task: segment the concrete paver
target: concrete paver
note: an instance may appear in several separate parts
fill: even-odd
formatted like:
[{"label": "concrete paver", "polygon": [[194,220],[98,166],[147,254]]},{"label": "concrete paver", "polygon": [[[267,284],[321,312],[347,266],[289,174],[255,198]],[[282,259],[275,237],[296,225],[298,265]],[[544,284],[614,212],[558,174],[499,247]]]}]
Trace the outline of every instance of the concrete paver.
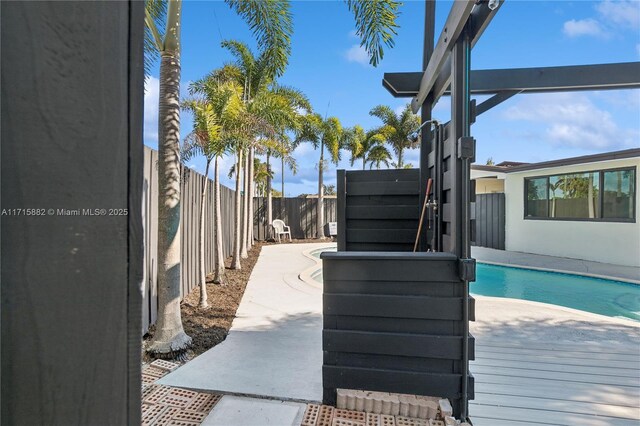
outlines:
[{"label": "concrete paver", "polygon": [[202,421],[202,426],[295,426],[300,425],[305,411],[305,404],[290,402],[268,400],[226,395],[218,403],[213,411]]}]

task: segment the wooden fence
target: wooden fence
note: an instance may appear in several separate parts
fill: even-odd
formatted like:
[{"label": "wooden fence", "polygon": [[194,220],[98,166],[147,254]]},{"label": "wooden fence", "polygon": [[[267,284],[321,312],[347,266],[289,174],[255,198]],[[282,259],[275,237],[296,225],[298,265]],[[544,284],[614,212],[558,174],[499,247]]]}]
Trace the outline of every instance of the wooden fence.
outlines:
[{"label": "wooden fence", "polygon": [[[157,271],[158,191],[157,152],[145,146],[144,157],[143,204],[142,209],[144,233],[144,257],[142,334],[146,333],[150,325],[155,324],[157,317]],[[187,295],[198,285],[200,198],[205,176],[184,167],[181,186],[181,296]],[[295,198],[273,198],[273,218],[283,220],[290,226],[293,238],[314,238],[317,230],[316,217],[317,199]],[[223,253],[225,259],[233,253],[233,230],[235,210],[234,197],[235,191],[221,185],[221,202]],[[205,210],[205,263],[206,271],[213,271],[215,245],[213,238],[214,209],[213,202],[213,182],[209,180]],[[266,198],[256,197],[254,201],[254,239],[264,240],[268,229],[266,221]],[[325,199],[325,222],[336,221],[336,199]]]},{"label": "wooden fence", "polygon": [[[154,324],[157,318],[157,247],[158,177],[157,166],[158,152],[145,146],[144,157],[143,204],[144,248],[143,309],[142,327],[145,334],[150,324]],[[181,244],[182,248],[181,267],[181,293],[183,297],[198,285],[199,239],[200,198],[205,176],[184,167],[181,188]],[[221,185],[221,204],[223,253],[225,258],[232,254],[233,242],[233,223],[235,210],[234,199],[235,191]],[[207,272],[213,270],[214,257],[213,222],[214,217],[213,202],[213,183],[210,179],[205,210],[205,264]]]},{"label": "wooden fence", "polygon": [[[290,227],[292,238],[297,239],[304,239],[315,238],[317,233],[317,198],[276,198],[272,198],[273,220],[277,219],[281,219]],[[267,221],[267,197],[256,197],[254,200],[254,238],[258,240],[265,240],[269,235],[269,227]],[[336,221],[336,198],[324,198],[324,223]]]},{"label": "wooden fence", "polygon": [[472,243],[473,245],[505,250],[505,193],[490,193],[488,194],[477,194],[475,204],[475,237]]}]

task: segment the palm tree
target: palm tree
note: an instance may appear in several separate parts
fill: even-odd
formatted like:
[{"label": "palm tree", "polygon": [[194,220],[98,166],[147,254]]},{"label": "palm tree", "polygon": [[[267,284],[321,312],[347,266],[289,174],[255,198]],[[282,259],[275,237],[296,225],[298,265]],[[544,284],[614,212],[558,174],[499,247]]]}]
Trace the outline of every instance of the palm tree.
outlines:
[{"label": "palm tree", "polygon": [[[252,239],[253,208],[252,203],[252,186],[253,162],[250,158],[254,155],[255,149],[264,150],[261,144],[266,140],[272,140],[277,135],[282,135],[288,129],[296,129],[299,125],[300,110],[310,110],[309,100],[297,89],[277,84],[273,68],[269,63],[274,60],[269,57],[269,52],[263,50],[257,58],[249,47],[244,43],[232,40],[222,41],[222,46],[230,51],[235,61],[214,72],[218,77],[235,82],[244,88],[243,96],[249,113],[259,122],[262,128],[249,133],[239,148],[246,164],[245,177],[246,184],[244,193],[245,197],[239,240],[240,247],[238,256],[245,257],[247,247],[251,245]],[[240,177],[242,165],[238,163],[235,176]],[[233,262],[233,268],[240,265],[239,259]]]},{"label": "palm tree", "polygon": [[[160,57],[159,107],[158,178],[159,191],[158,210],[158,320],[155,333],[148,351],[163,356],[181,356],[191,343],[191,338],[184,332],[180,312],[180,177],[179,128],[180,106],[179,98],[180,76],[180,56],[181,0],[168,0],[165,15],[162,7],[154,6],[159,0],[147,2],[145,20],[147,35],[147,51],[157,51]],[[275,74],[283,72],[290,52],[290,37],[293,29],[288,1],[272,1],[258,2],[238,0],[226,0],[227,4],[246,20],[258,40],[258,46],[268,52],[270,57],[280,59],[272,62]],[[160,30],[165,23],[164,33]],[[166,23],[161,19],[166,15]]]},{"label": "palm tree", "polygon": [[285,164],[295,174],[297,171],[297,163],[292,154],[293,149],[292,142],[286,133],[280,133],[275,139],[269,140],[265,140],[263,144],[266,156],[266,167],[269,172],[267,179],[266,191],[267,205],[267,224],[270,225],[273,221],[273,213],[272,204],[273,190],[272,185],[273,173],[271,170],[270,159],[272,156],[279,157],[281,161],[282,197],[284,197],[284,178]]},{"label": "palm tree", "polygon": [[385,141],[385,136],[379,132],[379,128],[370,130],[365,133],[361,126],[357,125],[352,130],[352,136],[348,147],[351,154],[350,163],[352,167],[357,159],[362,159],[362,169],[365,170],[367,162],[376,162],[379,168],[380,163],[384,163],[388,165],[390,158],[390,153],[384,145]]},{"label": "palm tree", "polygon": [[[158,171],[159,175],[158,248],[158,301],[159,307],[157,329],[148,351],[165,356],[181,355],[191,342],[191,338],[184,333],[180,313],[180,175],[179,142],[180,33],[182,0],[147,0],[145,21],[147,34],[146,59],[156,51],[161,58],[160,70],[159,123],[159,152]],[[225,0],[227,4],[247,22],[258,42],[258,47],[264,51],[270,59],[267,66],[272,75],[281,75],[286,67],[290,50],[290,38],[293,28],[288,1]],[[355,15],[357,31],[371,58],[371,63],[376,66],[383,55],[383,44],[392,47],[395,33],[398,3],[392,0],[366,1],[347,0],[348,7]],[[149,61],[145,61],[147,73]],[[166,29],[162,33],[163,23]]]},{"label": "palm tree", "polygon": [[204,99],[194,99],[184,102],[183,107],[194,114],[194,131],[186,137],[182,152],[183,161],[187,162],[196,155],[204,155],[206,160],[205,179],[201,195],[199,234],[199,254],[200,306],[206,309],[207,305],[204,237],[205,206],[210,164],[215,158],[214,197],[214,241],[215,245],[214,264],[214,282],[220,283],[224,272],[224,260],[222,252],[222,241],[220,212],[219,179],[218,160],[227,150],[229,140],[233,135],[243,111],[244,106],[240,97],[240,90],[233,83],[221,83],[213,81],[207,85]]},{"label": "palm tree", "polygon": [[159,103],[159,140],[158,181],[159,189],[158,212],[158,319],[153,340],[148,350],[159,355],[180,356],[191,343],[191,339],[184,331],[181,320],[180,309],[180,183],[179,118],[180,107],[179,98],[180,72],[179,58],[180,50],[180,23],[182,2],[178,0],[170,0],[167,7],[165,32],[161,34],[151,13],[147,9],[146,24],[161,58],[160,66]]},{"label": "palm tree", "polygon": [[415,148],[420,145],[418,141],[413,141],[410,136],[420,125],[420,120],[418,116],[412,113],[410,104],[407,104],[400,114],[397,115],[389,106],[383,105],[379,105],[375,107],[370,111],[370,115],[377,117],[382,121],[383,125],[377,132],[383,135],[397,156],[397,161],[393,164],[395,168],[401,169],[406,167],[404,161],[403,154],[405,149]]},{"label": "palm tree", "polygon": [[308,142],[312,143],[315,149],[320,149],[320,156],[318,164],[318,170],[319,174],[318,181],[317,225],[317,238],[321,239],[325,237],[323,228],[324,222],[323,171],[325,168],[325,163],[324,152],[326,147],[329,158],[336,165],[340,158],[340,149],[344,147],[351,137],[350,132],[344,129],[337,117],[330,117],[324,120],[318,113],[312,113],[304,116],[302,127],[298,133],[295,143]]},{"label": "palm tree", "polygon": [[380,169],[382,163],[388,168],[390,165],[391,159],[391,155],[386,146],[382,143],[378,143],[371,148],[366,160],[370,162],[370,169],[375,165],[377,169]]}]

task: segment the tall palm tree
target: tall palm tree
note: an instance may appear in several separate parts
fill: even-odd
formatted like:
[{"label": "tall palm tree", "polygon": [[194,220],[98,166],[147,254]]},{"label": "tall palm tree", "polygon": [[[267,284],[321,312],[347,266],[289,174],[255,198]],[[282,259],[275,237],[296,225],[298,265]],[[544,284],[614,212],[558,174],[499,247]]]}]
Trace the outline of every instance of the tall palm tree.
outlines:
[{"label": "tall palm tree", "polygon": [[332,117],[324,119],[318,113],[312,113],[304,116],[301,129],[298,133],[295,141],[296,145],[303,142],[308,142],[312,144],[315,149],[320,149],[320,156],[318,164],[318,191],[317,214],[317,238],[321,239],[325,237],[323,228],[324,217],[323,172],[326,167],[325,150],[326,149],[330,161],[336,165],[340,158],[340,150],[345,147],[351,136],[351,132],[343,128],[338,118]]},{"label": "tall palm tree", "polygon": [[[252,186],[253,162],[250,158],[255,149],[264,150],[260,145],[263,141],[272,139],[278,134],[282,134],[288,129],[296,129],[299,125],[300,109],[307,110],[311,108],[308,99],[298,90],[290,87],[279,85],[276,81],[276,75],[273,68],[269,63],[273,60],[267,51],[262,51],[257,57],[247,45],[241,42],[232,40],[226,40],[221,43],[234,57],[234,61],[215,71],[216,75],[224,79],[235,82],[244,88],[244,99],[247,106],[247,111],[262,124],[262,130],[251,132],[242,143],[241,151],[247,165],[245,173],[247,185],[244,192],[245,198],[241,231],[239,256],[243,257],[252,240],[251,231],[253,220],[252,195]],[[233,267],[239,266],[239,260],[233,262]],[[236,177],[241,176],[239,164]]]},{"label": "tall palm tree", "polygon": [[215,158],[214,197],[214,241],[215,245],[214,262],[214,282],[220,283],[224,269],[224,259],[222,253],[221,222],[218,212],[220,208],[219,170],[218,165],[219,159],[227,150],[229,141],[238,127],[238,123],[243,113],[244,105],[241,100],[239,87],[232,83],[222,83],[212,81],[207,85],[204,98],[189,100],[183,103],[183,107],[194,114],[194,129],[185,140],[182,152],[183,162],[187,162],[196,155],[202,155],[206,158],[205,179],[201,195],[199,234],[200,242],[199,264],[200,294],[200,306],[204,308],[208,307],[206,288],[205,254],[204,247],[204,234],[205,208],[209,170],[211,163]]},{"label": "tall palm tree", "polygon": [[293,148],[291,140],[287,134],[283,132],[278,132],[275,138],[263,140],[261,144],[262,152],[266,157],[265,165],[266,171],[266,178],[265,193],[267,208],[266,216],[267,224],[270,225],[273,221],[272,190],[273,192],[272,183],[274,173],[271,168],[271,157],[280,157],[282,165],[282,186],[284,191],[284,174],[285,164],[295,174],[297,171],[297,164],[295,159],[292,155]]},{"label": "tall palm tree", "polygon": [[384,144],[380,143],[381,144],[377,144],[371,148],[367,157],[367,161],[370,162],[370,168],[371,170],[375,164],[376,169],[380,169],[382,163],[388,168],[390,166],[391,158],[391,154],[387,148]]},{"label": "tall palm tree", "polygon": [[[191,343],[191,338],[184,332],[180,312],[180,177],[179,128],[180,106],[179,96],[180,80],[180,37],[182,0],[168,0],[165,14],[158,12],[155,0],[147,3],[145,21],[147,34],[147,51],[156,51],[160,57],[159,132],[158,148],[159,153],[158,170],[159,198],[158,207],[158,320],[155,334],[147,351],[166,357],[181,356]],[[226,0],[227,4],[247,21],[258,41],[258,46],[268,52],[270,57],[279,59],[274,65],[276,74],[283,72],[290,52],[290,38],[292,31],[292,22],[288,1],[272,1],[256,2],[244,0]],[[166,15],[166,22],[161,20]]]},{"label": "tall palm tree", "polygon": [[396,154],[397,160],[394,164],[394,168],[405,168],[405,164],[403,156],[405,150],[418,147],[420,142],[414,141],[409,137],[420,125],[420,120],[418,116],[412,113],[410,104],[407,104],[400,114],[396,114],[389,106],[383,105],[379,105],[375,107],[370,111],[370,115],[377,117],[382,121],[383,125],[378,132],[385,136],[387,142]]},{"label": "tall palm tree", "polygon": [[386,139],[384,135],[379,132],[379,129],[373,129],[366,132],[357,124],[352,130],[352,136],[348,148],[351,154],[350,163],[352,167],[357,159],[362,159],[362,169],[365,170],[367,162],[375,163],[377,164],[378,169],[381,163],[388,164],[391,157],[389,151],[384,145]]},{"label": "tall palm tree", "polygon": [[[161,58],[160,73],[158,167],[159,176],[158,277],[158,301],[159,307],[157,329],[148,351],[164,356],[180,356],[192,341],[183,330],[180,313],[180,181],[179,138],[180,36],[182,0],[146,0],[146,59],[156,51]],[[246,21],[257,39],[259,48],[266,52],[270,60],[267,67],[273,75],[279,76],[285,71],[291,49],[290,42],[293,26],[288,1],[224,0],[228,5]],[[392,47],[395,33],[398,2],[391,0],[347,0],[347,5],[355,16],[357,32],[371,59],[371,63],[376,66],[383,55],[383,44]],[[145,61],[147,74],[149,61]],[[156,6],[163,3],[167,6]]]}]

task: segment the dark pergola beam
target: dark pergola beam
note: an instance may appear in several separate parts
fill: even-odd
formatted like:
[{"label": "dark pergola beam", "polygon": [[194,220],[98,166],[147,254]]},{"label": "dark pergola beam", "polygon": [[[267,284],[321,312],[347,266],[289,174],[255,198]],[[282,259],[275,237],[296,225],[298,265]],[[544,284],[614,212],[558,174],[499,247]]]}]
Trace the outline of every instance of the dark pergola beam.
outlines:
[{"label": "dark pergola beam", "polygon": [[[450,12],[431,59],[424,72],[420,73],[420,82],[418,91],[413,95],[412,106],[414,113],[422,106],[427,96],[431,96],[431,102],[435,104],[450,84],[451,72],[451,62],[450,55],[452,46],[456,41],[467,23],[472,49],[505,0],[500,0],[496,8],[491,10],[486,2],[478,3],[474,1],[465,3],[461,1],[455,2]],[[385,80],[382,81],[386,88]]]},{"label": "dark pergola beam", "polygon": [[[537,93],[567,91],[594,90],[627,89],[640,88],[640,62],[549,67],[510,69],[476,70],[471,72],[471,93],[475,95],[484,94],[494,94],[506,91],[519,91],[523,93]],[[406,73],[384,73],[383,86],[395,97],[412,97],[418,93],[422,73],[416,72]]]},{"label": "dark pergola beam", "polygon": [[426,69],[422,75],[417,95],[412,101],[412,109],[415,114],[418,111],[429,94],[438,76],[441,72],[444,64],[450,55],[452,47],[456,43],[466,24],[471,12],[475,5],[475,0],[463,0],[454,2]]},{"label": "dark pergola beam", "polygon": [[514,90],[510,91],[506,91],[500,92],[476,106],[475,115],[480,115],[485,112],[492,108],[509,99],[517,94],[521,93],[521,91]]},{"label": "dark pergola beam", "polygon": [[[426,73],[422,72],[392,73],[385,73],[382,83],[385,88],[395,97],[413,97],[417,95],[420,87],[420,83]],[[505,1],[501,0],[496,9],[492,10],[487,6],[481,7],[475,7],[470,14],[469,22],[471,22],[470,38],[472,48],[473,48],[497,11]],[[435,79],[433,86],[433,92],[430,96],[434,104],[450,86],[451,67],[450,58],[448,53],[438,76]],[[437,94],[434,98],[433,93]]]}]

